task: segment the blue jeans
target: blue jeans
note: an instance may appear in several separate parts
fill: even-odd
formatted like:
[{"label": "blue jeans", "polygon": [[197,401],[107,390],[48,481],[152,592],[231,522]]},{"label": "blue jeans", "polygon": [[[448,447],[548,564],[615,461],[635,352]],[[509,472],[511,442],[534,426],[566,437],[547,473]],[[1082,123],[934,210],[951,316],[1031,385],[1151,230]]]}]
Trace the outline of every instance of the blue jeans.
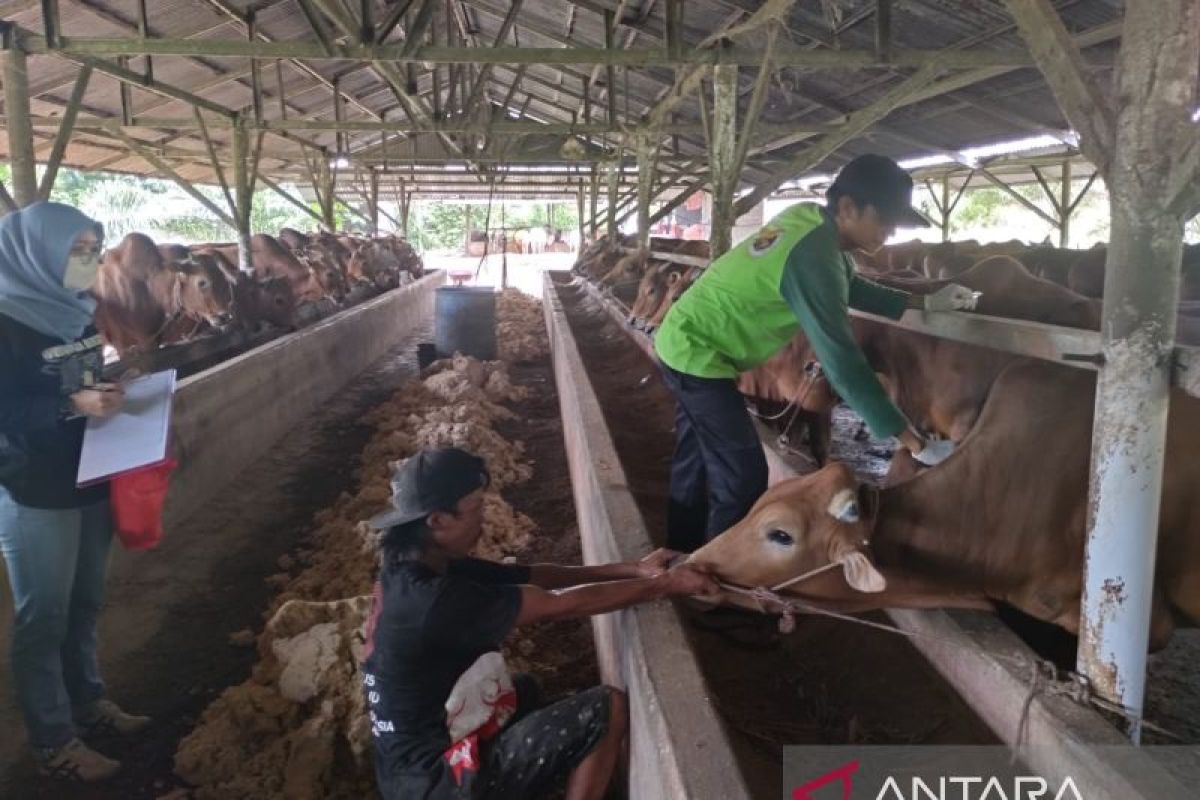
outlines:
[{"label": "blue jeans", "polygon": [[102,601],[112,534],[111,510],[108,501],[80,509],[46,510],[19,505],[0,487],[0,547],[6,562],[15,608],[14,633],[11,655],[15,689],[32,745],[40,749],[58,748],[74,738],[73,714],[104,696],[104,688],[98,669],[96,623]]},{"label": "blue jeans", "polygon": [[767,488],[767,466],[761,443],[734,380],[703,378],[680,373],[662,364],[665,382],[677,398],[676,445],[672,462],[667,530],[667,547],[683,552],[691,552],[740,521]]}]

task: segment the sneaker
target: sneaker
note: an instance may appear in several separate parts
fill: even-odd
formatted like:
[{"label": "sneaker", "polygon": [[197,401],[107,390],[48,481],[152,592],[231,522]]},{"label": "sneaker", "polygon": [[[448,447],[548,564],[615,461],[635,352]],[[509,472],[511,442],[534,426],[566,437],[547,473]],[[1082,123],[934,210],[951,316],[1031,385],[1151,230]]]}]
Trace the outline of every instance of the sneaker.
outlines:
[{"label": "sneaker", "polygon": [[60,748],[38,755],[38,767],[40,774],[57,779],[91,783],[108,779],[117,773],[121,767],[119,762],[108,758],[93,750],[76,738]]},{"label": "sneaker", "polygon": [[81,713],[76,722],[86,735],[95,736],[114,734],[130,735],[141,731],[150,726],[151,718],[147,716],[132,715],[125,712],[111,700],[101,698]]}]

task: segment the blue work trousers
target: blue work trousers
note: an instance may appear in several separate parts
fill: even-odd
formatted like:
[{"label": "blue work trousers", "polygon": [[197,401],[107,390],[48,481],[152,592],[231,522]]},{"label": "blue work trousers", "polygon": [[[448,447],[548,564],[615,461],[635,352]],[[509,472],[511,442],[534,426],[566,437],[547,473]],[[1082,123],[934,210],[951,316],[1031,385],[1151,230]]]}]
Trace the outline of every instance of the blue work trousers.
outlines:
[{"label": "blue work trousers", "polygon": [[760,441],[734,380],[703,378],[684,374],[662,365],[665,381],[676,397],[676,442],[671,471],[667,547],[682,552],[691,552],[740,521],[767,488],[767,465]]},{"label": "blue work trousers", "polygon": [[97,619],[102,603],[112,535],[111,509],[107,501],[80,509],[38,509],[17,504],[5,490],[0,487],[0,547],[6,563],[15,613],[11,660],[14,687],[33,748],[54,750],[74,738],[73,715],[102,697],[104,690],[97,662]]}]

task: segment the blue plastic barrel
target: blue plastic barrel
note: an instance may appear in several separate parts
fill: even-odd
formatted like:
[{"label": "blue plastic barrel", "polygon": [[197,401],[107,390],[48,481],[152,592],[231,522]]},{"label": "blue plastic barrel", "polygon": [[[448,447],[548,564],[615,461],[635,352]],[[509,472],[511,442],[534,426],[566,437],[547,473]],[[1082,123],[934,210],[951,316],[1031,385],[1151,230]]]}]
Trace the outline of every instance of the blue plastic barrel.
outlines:
[{"label": "blue plastic barrel", "polygon": [[438,357],[450,357],[456,352],[486,360],[496,359],[496,293],[492,287],[481,287],[443,286],[436,289],[435,308],[435,345]]}]

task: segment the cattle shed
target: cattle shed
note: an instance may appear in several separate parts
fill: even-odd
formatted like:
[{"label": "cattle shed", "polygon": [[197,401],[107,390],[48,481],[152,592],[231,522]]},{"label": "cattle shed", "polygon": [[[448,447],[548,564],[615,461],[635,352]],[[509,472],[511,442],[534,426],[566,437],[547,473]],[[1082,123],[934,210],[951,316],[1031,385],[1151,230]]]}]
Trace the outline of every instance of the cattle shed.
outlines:
[{"label": "cattle shed", "polygon": [[[8,211],[48,198],[61,166],[171,179],[236,232],[242,268],[250,264],[251,198],[269,188],[312,217],[313,226],[332,231],[341,205],[369,226],[407,232],[412,200],[555,199],[577,203],[581,239],[616,238],[623,221],[637,219],[636,248],[649,249],[651,227],[700,192],[711,197],[711,257],[731,249],[735,224],[769,198],[817,196],[841,165],[869,151],[920,162],[912,174],[934,197],[944,238],[963,191],[993,185],[1031,206],[1012,186],[1040,184],[1054,211],[1036,210],[1067,242],[1071,213],[1097,178],[1109,188],[1112,237],[1107,250],[1102,323],[1098,333],[961,314],[909,314],[899,325],[927,334],[1029,355],[1098,372],[1077,673],[1126,724],[1123,734],[1140,741],[1169,395],[1176,388],[1200,394],[1200,352],[1176,343],[1184,224],[1200,211],[1200,3],[1192,0],[515,0],[4,0],[0,5],[0,76],[4,85],[2,148],[11,173],[0,200]],[[596,628],[601,650],[616,649],[639,692],[677,694],[653,659],[679,658],[669,619],[646,618]],[[572,461],[577,503],[591,502],[597,536],[634,513],[611,494],[624,475],[591,472]],[[680,752],[686,731],[715,732],[711,714],[675,716],[665,705],[641,720],[682,777],[692,765]],[[1096,719],[1044,712],[1030,718],[1034,741],[1089,741]],[[571,347],[551,302],[546,309],[560,383],[580,378]],[[565,420],[569,450],[607,446],[579,428],[594,401],[583,386]],[[972,705],[1021,704],[1025,682],[1005,678]],[[933,637],[965,636],[949,619],[910,613],[907,626]],[[332,364],[336,334],[297,342],[295,358],[312,348]],[[987,664],[932,654],[942,672],[985,672]],[[649,796],[697,796],[695,785],[668,777]],[[356,314],[356,338],[388,314],[375,305]],[[405,305],[428,302],[434,280],[405,290]],[[986,151],[990,142],[1034,140],[1018,154]],[[605,541],[589,557],[618,556],[629,543]],[[984,695],[989,683],[966,676],[955,685]],[[224,203],[196,191],[196,185],[220,186]]]}]

